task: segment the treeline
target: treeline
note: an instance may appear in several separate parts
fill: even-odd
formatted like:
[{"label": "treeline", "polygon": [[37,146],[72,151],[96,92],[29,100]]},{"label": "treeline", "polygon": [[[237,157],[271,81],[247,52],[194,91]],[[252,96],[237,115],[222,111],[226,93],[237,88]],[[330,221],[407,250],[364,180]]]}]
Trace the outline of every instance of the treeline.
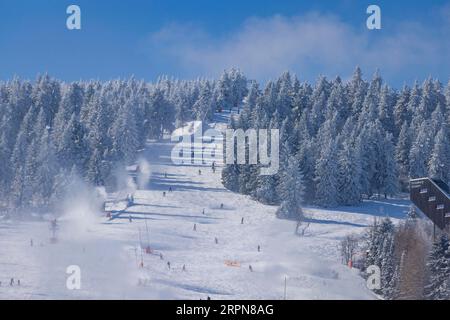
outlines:
[{"label": "treeline", "polygon": [[[369,82],[363,79],[361,71],[358,67],[349,81],[345,82],[338,77],[331,81],[321,75],[314,86],[306,82],[302,82],[287,72],[274,81],[269,81],[262,91],[257,83],[252,84],[244,101],[242,112],[230,122],[230,127],[236,129],[261,128],[280,129],[280,171],[274,176],[259,176],[259,165],[228,165],[223,172],[223,184],[231,190],[250,195],[264,203],[275,204],[284,203],[286,207],[293,207],[301,194],[305,203],[328,207],[340,205],[356,205],[366,198],[377,196],[392,196],[407,189],[409,178],[429,176],[448,182],[450,178],[450,83],[445,87],[437,80],[429,78],[420,85],[416,82],[412,87],[405,86],[400,90],[396,90],[383,83],[382,79],[377,72]],[[292,177],[301,182],[304,188],[294,195],[288,191],[293,184]],[[287,210],[280,210],[280,215],[294,215]]]},{"label": "treeline", "polygon": [[133,79],[102,82],[98,81],[64,83],[45,75],[33,82],[17,79],[0,83],[0,210],[49,208],[60,199],[67,185],[77,176],[94,185],[115,187],[116,182],[115,173],[117,169],[133,163],[136,159],[139,150],[143,148],[147,139],[156,139],[187,121],[196,120],[209,121],[219,105],[228,108],[236,107],[246,93],[247,80],[238,70],[226,71],[218,81],[201,79],[190,81],[171,80],[165,77],[152,84]]},{"label": "treeline", "polygon": [[[432,232],[429,224],[425,224],[422,220],[418,219],[413,206],[406,220],[395,226],[389,218],[385,218],[380,221],[376,221],[369,229],[362,240],[359,256],[363,255],[363,265],[366,270],[370,266],[378,266],[380,270],[380,288],[373,291],[387,299],[394,300],[415,300],[419,299],[436,300],[450,300],[450,247],[447,235],[438,233],[433,243]],[[349,247],[358,247],[346,241],[342,246]]]},{"label": "treeline", "polygon": [[95,185],[114,185],[116,168],[132,163],[148,138],[155,139],[188,121],[194,120],[211,121],[216,109],[241,109],[239,116],[231,119],[231,128],[279,129],[281,140],[280,169],[277,175],[260,177],[258,165],[228,165],[223,172],[223,184],[231,190],[250,195],[265,203],[282,204],[281,215],[290,215],[300,201],[326,206],[358,204],[362,198],[377,195],[393,195],[406,188],[408,179],[427,175],[450,181],[450,151],[448,122],[450,115],[450,85],[445,89],[439,81],[428,78],[422,85],[416,84],[411,88],[406,86],[399,91],[388,87],[377,73],[370,82],[364,80],[358,67],[350,81],[344,82],[338,77],[332,81],[320,76],[314,87],[285,72],[277,81],[269,81],[261,91],[257,82],[251,82],[238,70],[225,71],[218,80],[201,79],[189,81],[174,80],[163,77],[153,84],[133,79],[102,82],[97,81],[65,83],[45,75],[32,82],[18,79],[0,83],[0,206],[5,209],[46,207],[59,198],[71,176],[76,175]]}]

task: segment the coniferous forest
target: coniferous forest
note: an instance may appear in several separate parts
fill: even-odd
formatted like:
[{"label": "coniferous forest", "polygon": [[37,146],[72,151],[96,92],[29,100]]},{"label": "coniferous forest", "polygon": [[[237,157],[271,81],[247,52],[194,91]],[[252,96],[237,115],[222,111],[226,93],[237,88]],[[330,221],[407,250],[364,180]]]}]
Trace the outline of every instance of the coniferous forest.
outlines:
[{"label": "coniferous forest", "polygon": [[277,79],[264,84],[249,80],[238,70],[225,71],[219,79],[177,80],[163,77],[153,84],[132,78],[128,80],[63,82],[46,75],[40,76],[33,82],[16,78],[0,84],[0,184],[1,206],[3,210],[50,208],[75,175],[96,186],[115,185],[114,174],[116,169],[133,163],[139,150],[143,148],[147,139],[156,139],[189,121],[195,120],[210,121],[215,110],[239,109],[239,115],[232,117],[229,126],[234,129],[263,128],[280,130],[280,171],[274,176],[260,176],[258,165],[227,165],[222,174],[223,184],[230,190],[249,195],[266,204],[281,204],[280,216],[289,217],[300,198],[302,203],[328,207],[359,204],[364,198],[393,196],[407,190],[409,178],[428,176],[450,181],[450,163],[450,86],[431,78],[397,89],[384,82],[380,74],[375,73],[369,81],[364,78],[360,69],[356,68],[351,79],[344,82],[339,76],[332,80],[320,75],[314,84],[304,82],[289,72],[285,72]]},{"label": "coniferous forest", "polygon": [[93,186],[113,186],[117,183],[116,176],[117,170],[135,162],[138,150],[143,148],[147,139],[156,139],[189,121],[198,120],[209,122],[218,105],[229,107],[239,104],[245,93],[247,81],[239,71],[231,70],[218,80],[200,80],[190,81],[171,80],[163,77],[155,83],[149,83],[131,78],[127,80],[95,81],[65,83],[47,75],[39,76],[34,82],[16,78],[0,84],[0,174],[0,208],[4,210],[48,209],[59,200],[74,177],[80,177]]},{"label": "coniferous forest", "polygon": [[345,82],[338,76],[333,81],[320,76],[314,85],[301,81],[287,72],[275,81],[267,83],[261,90],[256,82],[250,84],[240,117],[231,123],[232,128],[278,128],[280,132],[280,172],[273,176],[259,176],[258,166],[229,165],[223,173],[224,184],[231,190],[250,195],[265,203],[288,205],[293,201],[288,191],[292,189],[292,180],[301,181],[304,203],[327,207],[359,204],[364,198],[377,197],[391,197],[407,190],[409,179],[428,176],[450,181],[450,134],[448,126],[450,119],[450,84],[446,88],[438,80],[426,79],[422,84],[416,83],[397,90],[384,83],[380,75],[375,73],[370,81],[365,81],[358,67],[350,80]]}]

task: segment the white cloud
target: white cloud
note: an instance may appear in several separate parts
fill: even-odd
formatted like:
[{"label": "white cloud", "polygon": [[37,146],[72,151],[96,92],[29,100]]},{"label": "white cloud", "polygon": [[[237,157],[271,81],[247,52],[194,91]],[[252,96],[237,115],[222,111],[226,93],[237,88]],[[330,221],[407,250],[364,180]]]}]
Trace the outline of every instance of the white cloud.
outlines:
[{"label": "white cloud", "polygon": [[364,22],[359,29],[342,21],[336,16],[317,13],[311,13],[301,16],[291,17],[275,16],[268,18],[250,18],[238,29],[224,36],[216,38],[205,30],[189,25],[170,25],[151,35],[152,48],[162,52],[183,70],[193,74],[216,75],[226,68],[238,67],[252,78],[263,79],[273,78],[285,70],[293,70],[303,78],[315,77],[320,73],[332,76],[337,74],[346,75],[358,64],[370,73],[378,68],[387,76],[418,69],[433,71],[448,65],[447,59],[449,51],[448,39],[438,28],[433,29],[413,22],[399,22],[394,26],[385,26],[379,31],[368,31]]}]

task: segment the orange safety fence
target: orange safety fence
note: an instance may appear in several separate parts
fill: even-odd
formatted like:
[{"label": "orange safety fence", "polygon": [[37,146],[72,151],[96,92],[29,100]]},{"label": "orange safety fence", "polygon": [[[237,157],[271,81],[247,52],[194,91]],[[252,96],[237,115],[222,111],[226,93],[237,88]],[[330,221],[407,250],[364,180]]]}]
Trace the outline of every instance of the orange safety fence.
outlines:
[{"label": "orange safety fence", "polygon": [[225,260],[224,262],[226,266],[231,267],[239,267],[241,266],[240,262],[236,261],[229,260]]}]

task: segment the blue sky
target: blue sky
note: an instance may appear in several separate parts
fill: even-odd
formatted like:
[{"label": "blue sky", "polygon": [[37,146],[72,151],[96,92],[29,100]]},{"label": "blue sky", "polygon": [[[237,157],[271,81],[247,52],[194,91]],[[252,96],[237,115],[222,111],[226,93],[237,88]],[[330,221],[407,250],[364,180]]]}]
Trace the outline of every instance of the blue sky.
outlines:
[{"label": "blue sky", "polygon": [[[152,80],[163,74],[180,78],[215,77],[224,69],[234,66],[240,68],[251,78],[262,80],[274,78],[286,70],[291,70],[302,79],[313,81],[320,73],[332,77],[338,74],[347,79],[356,65],[360,65],[367,78],[378,68],[385,79],[395,87],[432,76],[446,83],[450,75],[450,1],[370,1],[344,0],[340,1],[210,0],[121,0],[0,0],[0,79],[9,79],[15,75],[33,80],[37,74],[47,72],[53,76],[68,81],[82,79],[107,79],[131,76]],[[71,4],[79,5],[82,11],[82,30],[70,31],[66,28],[66,7]],[[369,4],[380,5],[382,15],[382,30],[369,31],[366,27],[366,9]]]}]

